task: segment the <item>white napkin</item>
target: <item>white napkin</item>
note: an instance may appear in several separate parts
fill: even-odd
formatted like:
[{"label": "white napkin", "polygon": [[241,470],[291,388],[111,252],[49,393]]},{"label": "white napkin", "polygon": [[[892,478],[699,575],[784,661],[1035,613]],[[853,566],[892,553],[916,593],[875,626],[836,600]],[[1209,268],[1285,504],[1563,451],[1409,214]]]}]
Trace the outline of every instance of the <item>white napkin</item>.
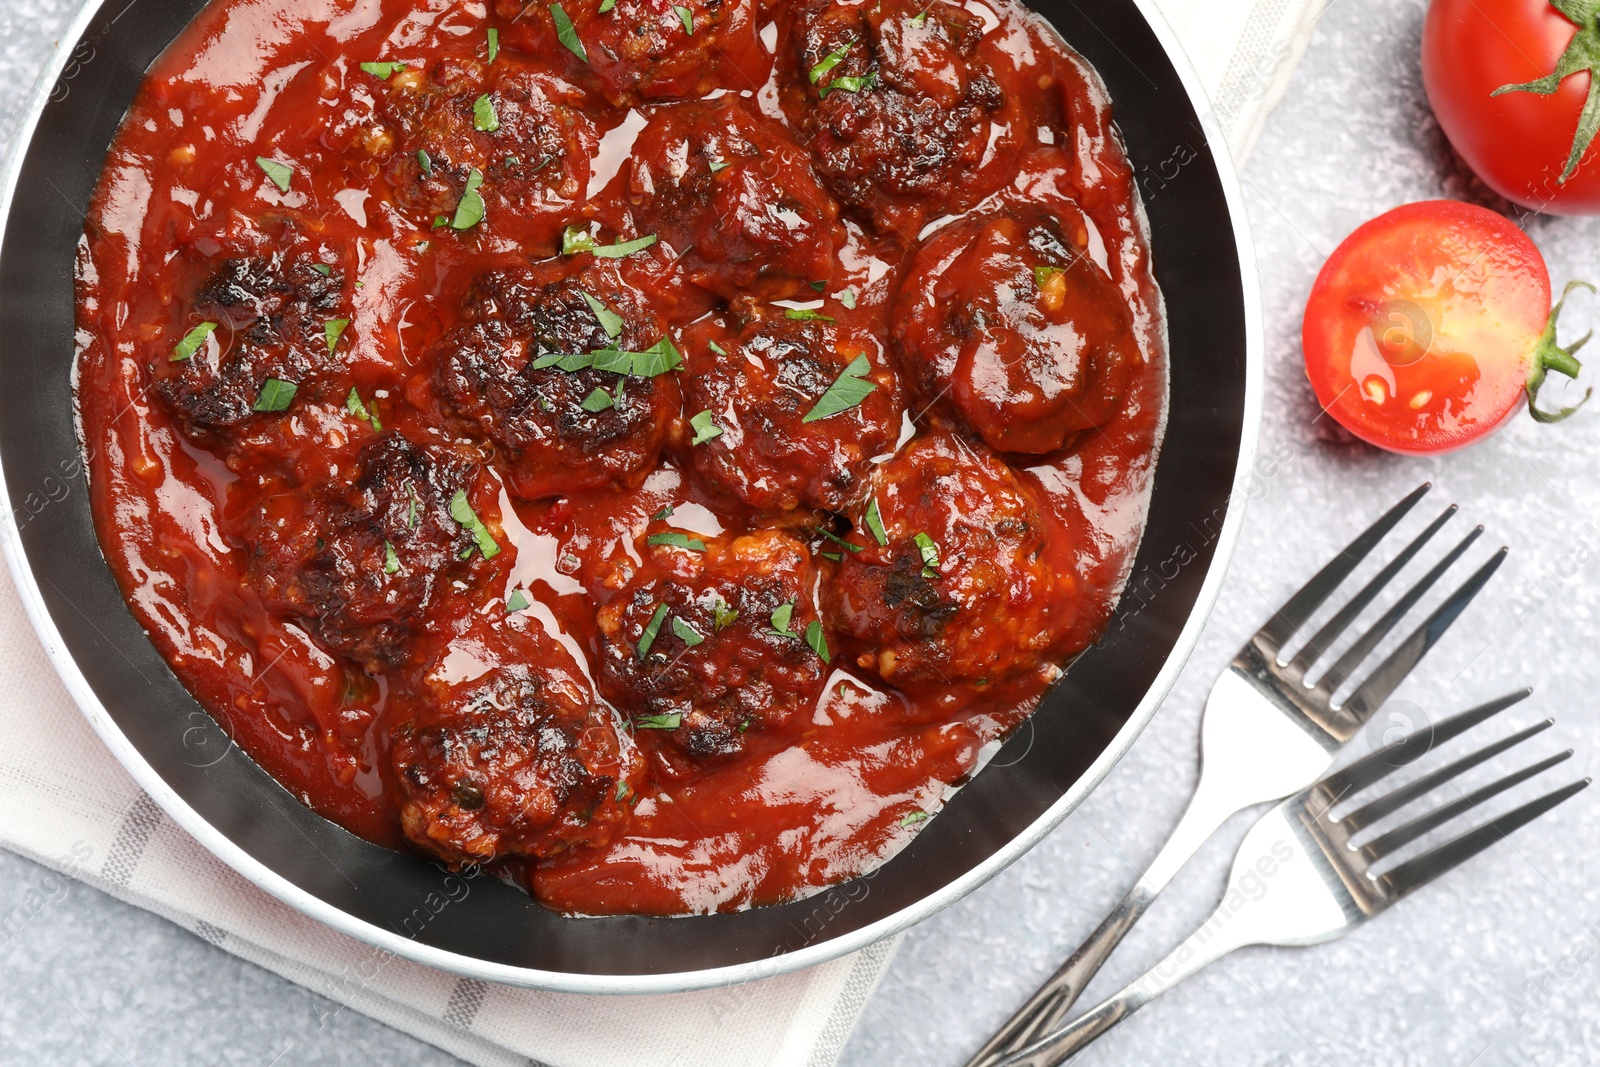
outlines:
[{"label": "white napkin", "polygon": [[[325,928],[263,893],[217,860],[171,821],[135,784],[95,736],[62,687],[23,612],[9,575],[0,575],[0,845],[162,916],[226,950],[476,1064],[565,1067],[632,1067],[641,1062],[709,1067],[828,1067],[835,1063],[860,1013],[895,953],[895,939],[810,970],[729,989],[665,996],[598,998],[515,989],[459,977],[399,959]],[[1213,97],[1215,118],[1238,159],[1248,152],[1299,58],[1325,0],[1159,0]]]}]

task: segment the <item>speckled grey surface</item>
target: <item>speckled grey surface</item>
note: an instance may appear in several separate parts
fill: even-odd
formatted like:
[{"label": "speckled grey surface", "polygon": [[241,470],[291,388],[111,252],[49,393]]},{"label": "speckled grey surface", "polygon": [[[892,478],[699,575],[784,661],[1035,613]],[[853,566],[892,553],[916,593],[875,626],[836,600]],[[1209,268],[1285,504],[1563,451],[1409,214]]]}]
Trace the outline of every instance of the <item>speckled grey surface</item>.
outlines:
[{"label": "speckled grey surface", "polygon": [[[1481,189],[1452,164],[1423,99],[1415,57],[1423,5],[1415,0],[1332,0],[1292,86],[1244,174],[1267,306],[1267,408],[1260,465],[1237,563],[1192,663],[1164,710],[1107,782],[1044,844],[979,892],[914,930],[843,1057],[849,1067],[943,1067],[960,1063],[1115,901],[1176,820],[1195,777],[1198,712],[1213,674],[1268,610],[1380,508],[1425,479],[1465,510],[1456,525],[1488,527],[1474,561],[1504,542],[1513,554],[1479,602],[1399,694],[1393,715],[1422,722],[1531,681],[1539,693],[1511,716],[1520,724],[1554,714],[1559,724],[1533,746],[1541,754],[1571,745],[1578,754],[1551,782],[1592,773],[1600,743],[1594,704],[1600,618],[1600,409],[1550,429],[1522,419],[1485,444],[1439,460],[1397,459],[1342,440],[1314,405],[1299,365],[1299,308],[1322,259],[1352,227],[1396,203],[1443,195],[1481,198]],[[1588,1064],[1600,1057],[1600,795],[1588,793],[1342,942],[1309,950],[1248,950],[1211,967],[1083,1055],[1082,1064],[1452,1065]],[[11,913],[34,887],[51,902],[0,934],[0,1062],[446,1065],[451,1058],[239,961],[160,920],[0,852],[0,915]],[[1179,940],[1213,905],[1246,819],[1240,816],[1202,854],[1126,943],[1089,995],[1108,993]],[[9,136],[11,110],[71,4],[6,0],[0,15],[0,136]],[[1526,219],[1556,278],[1600,277],[1600,221]],[[1570,309],[1578,330],[1600,318],[1600,305],[1586,299]]]}]

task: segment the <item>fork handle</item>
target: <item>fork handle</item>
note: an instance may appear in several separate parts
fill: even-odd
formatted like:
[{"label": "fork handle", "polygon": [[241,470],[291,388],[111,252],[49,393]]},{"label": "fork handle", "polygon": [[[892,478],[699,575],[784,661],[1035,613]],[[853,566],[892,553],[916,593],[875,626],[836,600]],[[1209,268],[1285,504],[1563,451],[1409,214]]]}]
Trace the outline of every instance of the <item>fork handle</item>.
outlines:
[{"label": "fork handle", "polygon": [[966,1067],[989,1067],[1057,1027],[1112,952],[1186,862],[1225,820],[1257,800],[1238,796],[1221,777],[1203,775],[1183,817],[1143,875],[1093,933],[968,1062]]}]

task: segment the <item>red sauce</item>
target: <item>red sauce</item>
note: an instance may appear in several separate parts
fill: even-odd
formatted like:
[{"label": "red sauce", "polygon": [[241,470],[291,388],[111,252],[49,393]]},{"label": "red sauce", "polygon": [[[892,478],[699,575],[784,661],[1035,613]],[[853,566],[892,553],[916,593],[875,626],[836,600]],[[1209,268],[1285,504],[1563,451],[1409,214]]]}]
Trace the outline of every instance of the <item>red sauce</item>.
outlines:
[{"label": "red sauce", "polygon": [[872,868],[905,844],[1108,620],[1142,528],[1167,389],[1160,309],[1131,178],[1097,77],[1043,22],[1010,0],[773,4],[728,0],[467,4],[434,0],[216,0],[153,66],[108,155],[80,253],[78,399],[99,536],[132,609],[182,681],[250,756],[317,811],[369,840],[495,870],[554,908],[583,913],[717,911],[786,900]]}]

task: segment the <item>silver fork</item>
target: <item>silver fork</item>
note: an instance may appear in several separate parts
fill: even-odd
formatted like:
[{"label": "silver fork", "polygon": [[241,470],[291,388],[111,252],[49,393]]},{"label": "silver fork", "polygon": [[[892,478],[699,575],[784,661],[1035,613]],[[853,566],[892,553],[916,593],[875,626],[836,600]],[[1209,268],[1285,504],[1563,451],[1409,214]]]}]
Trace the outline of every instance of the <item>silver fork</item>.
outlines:
[{"label": "silver fork", "polygon": [[1280,799],[1306,787],[1328,770],[1338,749],[1356,733],[1438,640],[1492,575],[1506,555],[1503,547],[1471,575],[1338,705],[1333,698],[1395,626],[1483,532],[1475,527],[1366,631],[1310,686],[1306,677],[1349,626],[1457,511],[1451,504],[1309,638],[1294,657],[1280,666],[1279,654],[1315,612],[1430,489],[1425,483],[1388,511],[1300,589],[1250,639],[1212,687],[1203,716],[1200,779],[1185,814],[1140,879],[1099,927],[968,1062],[967,1067],[987,1067],[1057,1026],[1106,959],[1180,869],[1223,822],[1245,808]]},{"label": "silver fork", "polygon": [[1375,785],[1394,770],[1528,696],[1524,690],[1444,721],[1427,745],[1409,745],[1405,737],[1327,777],[1269,811],[1247,834],[1236,856],[1222,904],[1196,932],[1144,976],[1064,1028],[1046,1036],[1004,1060],[1001,1067],[1055,1067],[1142,1006],[1223,955],[1246,945],[1308,946],[1336,939],[1392,906],[1401,899],[1587,787],[1589,779],[1573,782],[1374,876],[1372,869],[1404,847],[1493,797],[1568,759],[1572,750],[1546,758],[1484,786],[1436,808],[1357,847],[1350,840],[1385,817],[1395,814],[1459,775],[1550,727],[1548,719],[1365,803],[1336,820],[1331,814],[1333,807]]}]

